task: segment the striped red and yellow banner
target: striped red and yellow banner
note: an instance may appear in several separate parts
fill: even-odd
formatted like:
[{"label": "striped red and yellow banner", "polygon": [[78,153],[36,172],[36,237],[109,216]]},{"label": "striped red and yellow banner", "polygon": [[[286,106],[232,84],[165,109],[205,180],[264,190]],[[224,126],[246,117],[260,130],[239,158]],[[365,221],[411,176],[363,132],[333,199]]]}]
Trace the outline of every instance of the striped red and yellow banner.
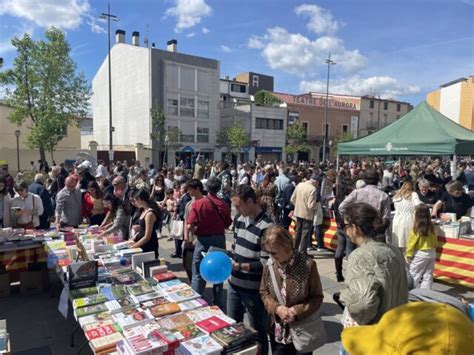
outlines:
[{"label": "striped red and yellow banner", "polygon": [[[472,240],[449,238],[438,236],[437,256],[434,273],[434,277],[438,279],[452,284],[456,284],[472,288],[474,288],[474,241]],[[326,248],[335,251],[337,247],[337,228],[336,219],[325,216],[323,222],[324,244]],[[294,236],[294,226],[295,222],[292,222],[289,231]],[[313,244],[316,244],[315,234],[313,234]]]},{"label": "striped red and yellow banner", "polygon": [[28,263],[35,262],[47,262],[47,254],[43,246],[37,248],[31,249],[26,249],[10,251],[0,252],[0,263],[4,265],[6,270],[10,275],[10,281],[16,281],[19,277],[19,272],[23,271],[27,271]]}]

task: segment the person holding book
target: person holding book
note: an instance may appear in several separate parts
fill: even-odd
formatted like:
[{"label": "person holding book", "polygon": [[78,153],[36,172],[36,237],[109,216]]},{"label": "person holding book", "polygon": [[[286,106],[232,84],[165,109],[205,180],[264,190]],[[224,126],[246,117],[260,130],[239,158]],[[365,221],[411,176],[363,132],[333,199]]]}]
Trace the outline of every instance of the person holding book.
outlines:
[{"label": "person holding book", "polygon": [[[316,263],[305,253],[299,252],[294,249],[289,231],[280,226],[275,225],[267,228],[261,247],[271,255],[269,261],[263,269],[263,274],[260,286],[260,293],[266,310],[270,316],[269,330],[272,354],[276,355],[309,354],[313,352],[301,352],[297,351],[294,344],[298,339],[293,339],[294,332],[289,332],[293,322],[300,322],[316,316],[324,299],[321,282]],[[326,334],[316,334],[319,329],[313,329],[315,337],[319,335],[322,343]]]},{"label": "person holding book", "polygon": [[[197,238],[193,256],[193,265],[192,288],[197,292],[202,295],[205,289],[206,282],[202,277],[200,273],[200,265],[203,258],[202,253],[208,251],[211,246],[223,249],[226,249],[225,234],[225,230],[231,225],[232,221],[229,206],[217,196],[222,184],[220,180],[216,178],[210,178],[207,182],[208,195],[204,198],[195,201],[186,220],[188,227]],[[223,304],[223,284],[215,284],[213,287],[213,304],[222,308]]]},{"label": "person holding book", "polygon": [[12,200],[10,205],[13,213],[13,219],[17,228],[25,228],[32,229],[40,226],[40,216],[44,213],[43,204],[41,199],[39,196],[28,191],[28,184],[25,182],[20,182],[15,185],[15,190],[17,194]]},{"label": "person holding book", "polygon": [[144,253],[154,251],[156,260],[158,257],[158,238],[156,232],[158,228],[161,215],[160,209],[150,197],[148,191],[141,189],[136,191],[133,197],[136,206],[143,211],[139,219],[140,229],[145,232],[137,235],[134,244],[130,247],[135,248],[142,248]]},{"label": "person holding book", "polygon": [[126,212],[124,208],[120,199],[113,195],[108,195],[103,198],[104,207],[108,209],[107,214],[100,228],[101,232],[99,236],[103,237],[110,234],[117,233],[121,233],[124,238],[128,235],[129,217]]},{"label": "person holding book", "polygon": [[267,228],[274,223],[268,213],[261,208],[258,202],[255,190],[250,185],[239,185],[235,194],[232,198],[232,202],[238,213],[234,219],[234,240],[232,245],[233,257],[233,268],[229,283],[227,298],[227,315],[239,322],[243,321],[244,313],[248,314],[250,325],[258,332],[262,350],[262,355],[268,354],[268,340],[266,328],[266,315],[265,308],[259,293],[261,279],[264,264],[268,258],[268,254],[261,248],[261,240]]},{"label": "person holding book", "polygon": [[77,183],[77,179],[70,175],[65,181],[65,187],[57,194],[56,199],[55,221],[56,227],[58,230],[62,227],[68,226],[77,227],[82,223],[82,198],[80,190],[76,188]]}]

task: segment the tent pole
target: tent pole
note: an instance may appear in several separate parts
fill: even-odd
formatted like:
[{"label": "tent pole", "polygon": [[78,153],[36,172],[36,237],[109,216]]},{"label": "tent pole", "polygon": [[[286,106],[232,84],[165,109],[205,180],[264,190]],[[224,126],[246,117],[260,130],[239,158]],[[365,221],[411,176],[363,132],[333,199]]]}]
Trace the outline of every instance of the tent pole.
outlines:
[{"label": "tent pole", "polygon": [[457,156],[454,154],[452,158],[451,167],[451,174],[453,182],[455,179],[456,181],[456,176],[457,160]]}]

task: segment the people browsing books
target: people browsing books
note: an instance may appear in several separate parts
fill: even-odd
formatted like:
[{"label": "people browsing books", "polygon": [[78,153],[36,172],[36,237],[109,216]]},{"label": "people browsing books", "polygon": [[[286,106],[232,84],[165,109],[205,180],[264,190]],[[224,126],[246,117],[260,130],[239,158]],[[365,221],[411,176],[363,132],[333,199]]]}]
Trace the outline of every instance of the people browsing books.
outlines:
[{"label": "people browsing books", "polygon": [[133,195],[136,206],[143,211],[139,218],[139,222],[141,230],[144,231],[143,236],[135,240],[135,242],[132,246],[132,248],[142,248],[143,252],[149,252],[153,251],[155,254],[155,258],[158,258],[158,239],[156,231],[158,229],[159,221],[161,217],[161,213],[159,208],[154,201],[150,199],[150,195],[146,190],[140,189]]}]

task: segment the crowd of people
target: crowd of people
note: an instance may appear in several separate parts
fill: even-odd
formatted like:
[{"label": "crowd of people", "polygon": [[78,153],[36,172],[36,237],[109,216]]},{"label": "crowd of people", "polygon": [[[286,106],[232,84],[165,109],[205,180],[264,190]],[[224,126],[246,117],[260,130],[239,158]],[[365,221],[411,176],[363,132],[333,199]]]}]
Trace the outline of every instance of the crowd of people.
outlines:
[{"label": "crowd of people", "polygon": [[[119,234],[133,246],[159,255],[159,241],[165,234],[176,242],[173,258],[182,258],[193,289],[202,294],[206,285],[199,268],[205,251],[226,249],[226,231],[232,230],[233,241],[230,253],[233,263],[226,300],[223,299],[223,284],[212,286],[212,304],[227,308],[227,314],[237,321],[242,321],[245,313],[258,333],[263,354],[268,354],[270,345],[273,354],[307,354],[313,350],[292,331],[294,325],[316,320],[324,296],[317,266],[307,251],[324,249],[323,220],[325,212],[334,214],[337,224],[338,243],[335,258],[336,278],[346,286],[335,298],[344,308],[343,327],[365,326],[378,323],[386,313],[408,302],[409,287],[432,288],[436,241],[432,219],[454,214],[459,218],[471,215],[472,201],[467,191],[474,190],[474,164],[461,162],[455,167],[438,159],[385,163],[377,159],[341,162],[340,166],[303,163],[292,164],[255,161],[234,165],[227,162],[211,162],[198,158],[193,170],[182,167],[158,169],[152,164],[145,168],[138,162],[117,162],[107,167],[102,160],[94,170],[88,162],[78,162],[70,171],[56,165],[37,173],[31,185],[17,178],[15,182],[7,172],[0,176],[0,213],[2,226],[47,229],[53,224],[55,228],[76,227],[84,223],[99,226],[101,235]],[[344,257],[348,257],[346,272],[342,272]],[[289,226],[294,223],[294,237],[289,232]],[[316,243],[313,248],[313,233]]]}]

